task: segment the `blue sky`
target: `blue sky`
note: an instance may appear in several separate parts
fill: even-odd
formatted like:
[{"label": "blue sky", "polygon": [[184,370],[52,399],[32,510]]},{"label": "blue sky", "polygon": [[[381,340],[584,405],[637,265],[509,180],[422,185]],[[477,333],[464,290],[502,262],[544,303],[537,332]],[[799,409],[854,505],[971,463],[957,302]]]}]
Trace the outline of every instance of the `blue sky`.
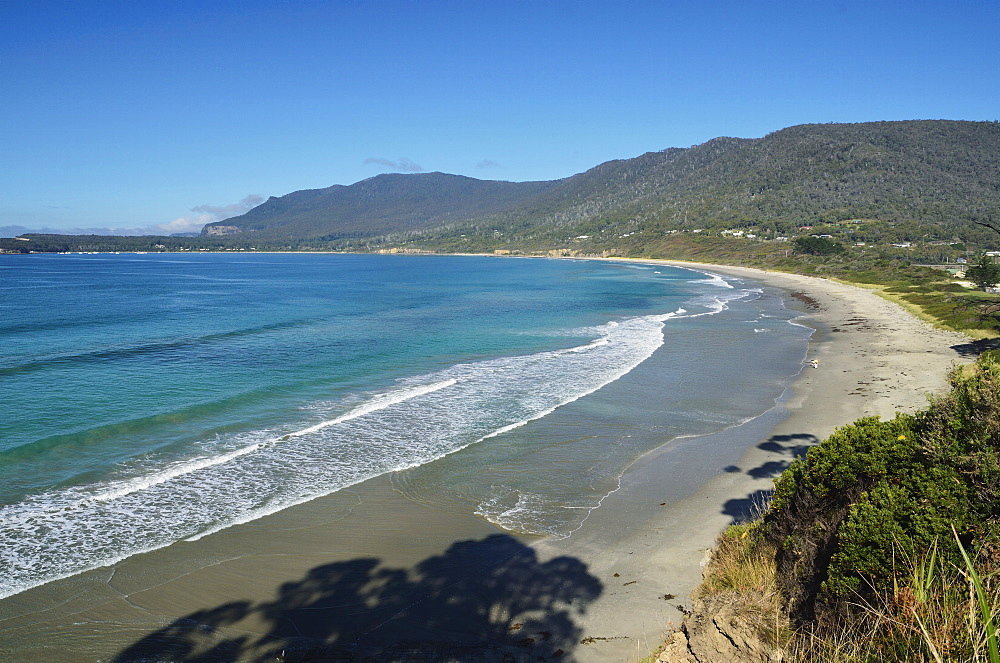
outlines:
[{"label": "blue sky", "polygon": [[686,147],[722,135],[754,138],[799,123],[918,119],[1000,120],[1000,1],[902,2],[685,2],[441,1],[136,2],[0,0],[0,229],[140,229],[163,232],[193,230],[273,195],[354,182],[385,172],[441,171],[485,179],[522,181],[563,178],[606,161],[670,147]]}]

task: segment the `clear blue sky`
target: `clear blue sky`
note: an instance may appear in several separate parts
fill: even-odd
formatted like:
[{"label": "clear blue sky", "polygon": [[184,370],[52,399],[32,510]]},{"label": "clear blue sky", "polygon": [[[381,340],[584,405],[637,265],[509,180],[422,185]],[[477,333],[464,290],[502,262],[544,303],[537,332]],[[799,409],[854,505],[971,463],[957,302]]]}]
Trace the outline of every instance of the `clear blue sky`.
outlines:
[{"label": "clear blue sky", "polygon": [[355,182],[383,172],[436,171],[516,181],[562,178],[607,161],[671,147],[687,147],[721,135],[755,137],[800,123],[919,119],[1000,120],[1000,0],[933,2],[764,2],[487,0],[190,2],[0,0],[0,228],[191,230],[270,195]]}]

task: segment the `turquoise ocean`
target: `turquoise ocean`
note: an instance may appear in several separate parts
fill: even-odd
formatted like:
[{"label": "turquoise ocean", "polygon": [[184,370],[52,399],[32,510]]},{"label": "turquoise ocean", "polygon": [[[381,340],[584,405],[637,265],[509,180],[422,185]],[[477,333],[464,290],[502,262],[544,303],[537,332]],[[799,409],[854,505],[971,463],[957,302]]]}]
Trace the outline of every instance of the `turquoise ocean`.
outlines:
[{"label": "turquoise ocean", "polygon": [[[0,598],[184,540],[193,540],[386,474],[405,497],[441,509],[471,513],[511,533],[569,537],[618,485],[627,467],[653,448],[738,425],[771,409],[802,366],[812,330],[794,321],[801,315],[785,294],[748,281],[666,266],[614,262],[476,257],[301,254],[0,255]],[[629,380],[640,373],[656,379]]]}]

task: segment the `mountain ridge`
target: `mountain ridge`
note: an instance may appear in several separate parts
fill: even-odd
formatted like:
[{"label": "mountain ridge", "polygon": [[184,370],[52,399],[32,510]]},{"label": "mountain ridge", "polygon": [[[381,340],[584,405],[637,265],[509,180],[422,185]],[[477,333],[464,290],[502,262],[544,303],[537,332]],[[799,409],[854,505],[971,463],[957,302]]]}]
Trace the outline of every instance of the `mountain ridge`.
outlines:
[{"label": "mountain ridge", "polygon": [[240,216],[206,225],[203,234],[228,234],[224,231],[214,233],[211,228],[236,228],[243,232],[256,232],[265,237],[279,235],[325,239],[337,236],[375,235],[380,233],[412,230],[502,211],[551,187],[552,182],[533,182],[519,183],[491,180],[481,180],[459,175],[433,172],[410,174],[381,174],[350,185],[335,185],[321,189],[299,190],[280,197],[271,196],[267,201]]},{"label": "mountain ridge", "polygon": [[1000,123],[944,120],[912,120],[841,124],[801,124],[776,131],[760,138],[718,137],[688,148],[675,147],[603,163],[570,177],[544,182],[502,182],[441,173],[383,174],[353,184],[293,192],[267,201],[242,216],[206,225],[203,235],[221,226],[269,239],[312,239],[333,241],[384,236],[433,238],[440,233],[502,234],[509,238],[551,238],[604,231],[622,234],[630,228],[661,232],[678,229],[765,226],[778,233],[802,225],[854,218],[917,222],[949,227],[1000,218]]}]

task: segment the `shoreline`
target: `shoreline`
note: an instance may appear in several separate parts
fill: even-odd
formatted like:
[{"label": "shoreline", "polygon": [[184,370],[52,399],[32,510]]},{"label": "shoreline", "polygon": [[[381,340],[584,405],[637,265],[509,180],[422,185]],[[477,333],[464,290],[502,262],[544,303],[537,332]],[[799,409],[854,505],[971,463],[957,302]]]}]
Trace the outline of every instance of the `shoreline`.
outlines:
[{"label": "shoreline", "polygon": [[[538,543],[535,547],[550,554],[574,554],[587,561],[596,577],[616,581],[593,603],[583,621],[585,629],[606,638],[573,652],[581,663],[637,660],[651,653],[681,621],[690,604],[690,594],[701,581],[701,568],[717,537],[726,526],[752,515],[773,488],[773,481],[792,460],[839,428],[865,416],[893,417],[898,412],[914,412],[927,406],[927,396],[948,390],[947,375],[952,365],[972,360],[961,353],[970,339],[959,333],[935,329],[903,309],[865,289],[815,277],[738,267],[653,259],[619,259],[626,262],[670,266],[748,279],[785,291],[807,306],[806,317],[817,329],[810,341],[808,359],[818,359],[818,369],[805,365],[773,409],[750,422],[697,439],[699,444],[731,445],[746,450],[733,465],[717,469],[716,474],[685,499],[662,507],[654,499],[659,481],[669,474],[660,448],[639,459],[623,476],[622,489],[609,497],[595,514],[598,521],[580,539]],[[602,546],[600,533],[625,521],[631,525],[610,544],[607,536]],[[690,460],[696,463],[698,454],[692,449]]]},{"label": "shoreline", "polygon": [[[725,526],[749,512],[796,453],[861,416],[919,410],[927,403],[924,394],[944,391],[948,366],[963,359],[952,347],[969,341],[961,334],[938,331],[870,291],[818,278],[707,264],[645,259],[620,260],[745,278],[791,294],[809,308],[804,317],[816,324],[807,357],[819,359],[819,369],[804,367],[774,408],[750,421],[711,435],[672,441],[638,459],[623,475],[620,485],[572,536],[562,540],[512,536],[471,515],[442,511],[410,501],[394,490],[386,476],[193,542],[183,542],[5,599],[0,654],[27,660],[105,660],[125,646],[138,660],[140,644],[218,649],[229,643],[258,641],[239,661],[268,654],[267,639],[290,641],[305,634],[351,645],[357,661],[377,653],[387,638],[438,647],[473,647],[455,654],[457,660],[498,661],[510,653],[529,661],[564,650],[566,661],[637,661],[656,648],[689,605],[688,596],[700,580],[700,561]],[[669,505],[657,499],[658,487],[675,468],[706,462],[699,450],[708,444],[733,451],[730,465],[700,467],[709,478]],[[537,624],[506,619],[526,612],[539,615]],[[506,643],[506,648],[469,643],[470,633],[483,640]],[[68,653],[102,651],[100,656]],[[17,641],[34,642],[26,650]]]}]

